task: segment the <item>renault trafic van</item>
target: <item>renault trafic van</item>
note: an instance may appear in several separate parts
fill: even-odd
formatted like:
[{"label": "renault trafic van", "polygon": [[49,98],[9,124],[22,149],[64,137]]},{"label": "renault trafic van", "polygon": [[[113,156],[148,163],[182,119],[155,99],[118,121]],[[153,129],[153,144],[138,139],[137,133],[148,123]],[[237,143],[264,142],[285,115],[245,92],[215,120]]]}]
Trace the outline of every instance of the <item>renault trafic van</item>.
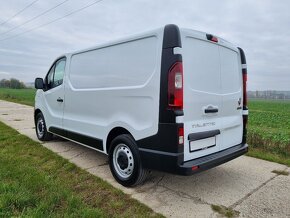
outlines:
[{"label": "renault trafic van", "polygon": [[35,109],[34,113],[37,137],[43,141],[50,140],[54,134],[108,155],[111,172],[115,179],[124,186],[134,186],[144,180],[148,169],[158,170],[183,175],[190,175],[213,167],[233,159],[247,152],[248,146],[246,142],[246,130],[248,112],[246,92],[247,70],[246,60],[243,50],[226,41],[214,35],[183,28],[171,24],[148,32],[117,41],[63,55],[56,59],[50,68],[45,78],[36,78],[35,86],[38,90],[35,99]]}]

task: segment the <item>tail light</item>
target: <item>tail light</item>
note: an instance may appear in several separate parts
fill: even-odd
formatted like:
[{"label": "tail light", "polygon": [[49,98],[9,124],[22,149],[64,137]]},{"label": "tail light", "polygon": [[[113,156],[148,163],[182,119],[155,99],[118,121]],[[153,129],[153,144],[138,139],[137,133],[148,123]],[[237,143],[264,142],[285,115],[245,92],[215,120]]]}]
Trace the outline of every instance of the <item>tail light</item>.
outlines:
[{"label": "tail light", "polygon": [[243,82],[243,106],[246,107],[247,107],[247,70],[246,68],[242,70]]},{"label": "tail light", "polygon": [[169,108],[174,109],[183,109],[183,69],[182,62],[177,62],[170,68],[168,76],[168,104]]},{"label": "tail light", "polygon": [[244,52],[241,48],[238,48],[240,52],[241,58],[242,69],[243,87],[243,134],[242,143],[246,143],[247,137],[247,129],[248,115],[247,98],[247,71],[246,58]]},{"label": "tail light", "polygon": [[[244,134],[245,136],[243,137],[246,137],[246,130],[248,118],[248,114],[247,99],[247,69],[245,68],[242,69],[243,83],[243,118]],[[244,141],[247,139],[242,140]]]},{"label": "tail light", "polygon": [[178,129],[178,143],[179,145],[183,145],[184,143],[184,129],[185,128],[181,127]]}]

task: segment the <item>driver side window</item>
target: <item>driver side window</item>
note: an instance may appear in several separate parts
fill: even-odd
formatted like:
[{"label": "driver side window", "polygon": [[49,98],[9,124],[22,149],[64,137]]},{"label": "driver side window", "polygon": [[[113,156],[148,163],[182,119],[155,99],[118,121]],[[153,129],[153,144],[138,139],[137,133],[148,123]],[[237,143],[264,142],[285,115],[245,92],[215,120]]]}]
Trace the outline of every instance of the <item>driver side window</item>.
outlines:
[{"label": "driver side window", "polygon": [[53,87],[55,87],[61,85],[63,83],[63,79],[65,67],[65,61],[66,63],[65,59],[59,59],[61,60],[57,61],[55,68],[55,70],[53,82]]},{"label": "driver side window", "polygon": [[55,66],[54,64],[53,66],[49,72],[47,76],[46,83],[47,85],[47,89],[51,89],[52,88],[53,80]]},{"label": "driver side window", "polygon": [[62,84],[63,82],[64,73],[65,69],[66,58],[61,58],[52,66],[49,72],[46,77],[46,86],[47,90],[54,88]]}]

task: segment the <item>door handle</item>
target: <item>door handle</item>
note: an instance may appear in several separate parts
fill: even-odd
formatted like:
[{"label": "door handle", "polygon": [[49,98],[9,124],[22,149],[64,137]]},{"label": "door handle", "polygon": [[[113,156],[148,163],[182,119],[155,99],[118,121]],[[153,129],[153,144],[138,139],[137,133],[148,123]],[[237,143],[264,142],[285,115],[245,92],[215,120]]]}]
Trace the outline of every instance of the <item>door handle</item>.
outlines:
[{"label": "door handle", "polygon": [[218,111],[218,107],[210,106],[208,106],[208,107],[204,109],[204,113],[208,114],[209,113],[217,113]]},{"label": "door handle", "polygon": [[57,102],[63,102],[63,99],[59,97],[57,100]]}]

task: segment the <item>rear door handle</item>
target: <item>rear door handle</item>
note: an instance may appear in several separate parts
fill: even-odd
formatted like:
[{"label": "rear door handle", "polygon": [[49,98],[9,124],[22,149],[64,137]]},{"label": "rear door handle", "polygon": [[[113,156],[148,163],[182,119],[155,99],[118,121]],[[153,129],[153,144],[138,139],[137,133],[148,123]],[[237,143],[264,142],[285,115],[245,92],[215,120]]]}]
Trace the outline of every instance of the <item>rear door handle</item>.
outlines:
[{"label": "rear door handle", "polygon": [[208,107],[204,109],[204,113],[208,114],[209,113],[217,113],[218,111],[218,107],[210,106],[208,106]]},{"label": "rear door handle", "polygon": [[63,99],[59,97],[57,100],[57,102],[63,102]]}]

